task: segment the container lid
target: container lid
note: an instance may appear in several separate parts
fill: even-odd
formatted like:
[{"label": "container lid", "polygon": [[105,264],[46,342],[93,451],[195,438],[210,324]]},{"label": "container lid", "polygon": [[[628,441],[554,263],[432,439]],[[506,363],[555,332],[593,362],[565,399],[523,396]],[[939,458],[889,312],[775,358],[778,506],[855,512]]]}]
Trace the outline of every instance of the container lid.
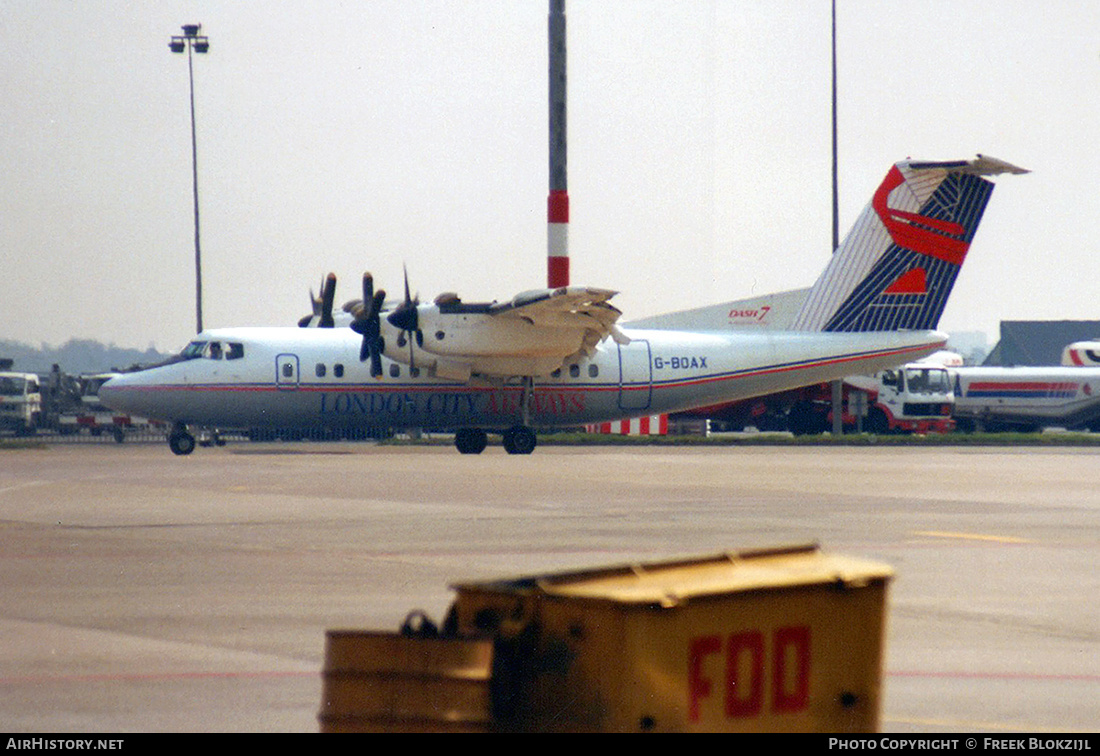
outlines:
[{"label": "container lid", "polygon": [[888,565],[849,557],[821,553],[817,543],[773,548],[744,550],[685,559],[631,564],[588,570],[524,577],[480,583],[466,583],[453,586],[454,590],[525,594],[639,605],[675,606],[692,599],[707,598],[730,594],[818,585],[830,585],[845,589],[857,588],[892,577],[893,571]]}]

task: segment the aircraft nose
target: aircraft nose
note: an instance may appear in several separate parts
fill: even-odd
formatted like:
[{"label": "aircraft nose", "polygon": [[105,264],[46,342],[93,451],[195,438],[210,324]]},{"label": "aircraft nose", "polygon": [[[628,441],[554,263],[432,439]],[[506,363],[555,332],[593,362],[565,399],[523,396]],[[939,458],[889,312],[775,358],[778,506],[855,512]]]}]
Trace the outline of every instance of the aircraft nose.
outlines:
[{"label": "aircraft nose", "polygon": [[124,376],[113,377],[102,385],[98,392],[99,399],[105,406],[112,410],[128,412],[133,411],[132,403],[134,383],[133,376]]}]

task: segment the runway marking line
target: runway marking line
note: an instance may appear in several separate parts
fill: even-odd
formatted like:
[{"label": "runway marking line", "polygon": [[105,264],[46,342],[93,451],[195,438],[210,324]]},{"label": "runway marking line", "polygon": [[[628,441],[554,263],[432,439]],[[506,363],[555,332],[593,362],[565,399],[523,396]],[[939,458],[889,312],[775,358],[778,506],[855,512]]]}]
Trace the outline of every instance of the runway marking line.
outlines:
[{"label": "runway marking line", "polygon": [[936,531],[918,531],[913,534],[919,536],[938,538],[946,538],[1017,544],[1033,543],[1031,540],[1016,537],[981,534]]}]

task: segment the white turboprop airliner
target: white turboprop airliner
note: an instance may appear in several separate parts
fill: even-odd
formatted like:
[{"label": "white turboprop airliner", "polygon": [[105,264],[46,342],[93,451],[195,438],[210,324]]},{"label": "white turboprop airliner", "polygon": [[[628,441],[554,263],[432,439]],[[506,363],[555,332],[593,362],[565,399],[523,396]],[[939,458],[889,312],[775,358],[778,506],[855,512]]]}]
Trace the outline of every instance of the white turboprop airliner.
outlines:
[{"label": "white turboprop airliner", "polygon": [[344,328],[332,316],[332,278],[325,283],[313,317],[303,318],[302,328],[229,328],[203,331],[170,363],[115,378],[100,388],[100,399],[110,407],[172,423],[169,445],[176,454],[190,454],[196,441],[187,427],[356,431],[410,428],[453,431],[459,452],[479,454],[487,445],[486,431],[501,432],[507,452],[526,455],[535,449],[537,428],[567,427],[708,406],[909,363],[944,347],[946,335],[934,330],[994,186],[982,176],[1026,171],[980,154],[976,160],[945,162],[904,161],[894,166],[785,331],[685,331],[620,329],[610,290],[576,287],[526,292],[505,303],[465,304],[453,295],[442,295],[432,304],[420,304],[409,296],[388,311],[369,274],[363,277],[363,298],[345,306]]}]

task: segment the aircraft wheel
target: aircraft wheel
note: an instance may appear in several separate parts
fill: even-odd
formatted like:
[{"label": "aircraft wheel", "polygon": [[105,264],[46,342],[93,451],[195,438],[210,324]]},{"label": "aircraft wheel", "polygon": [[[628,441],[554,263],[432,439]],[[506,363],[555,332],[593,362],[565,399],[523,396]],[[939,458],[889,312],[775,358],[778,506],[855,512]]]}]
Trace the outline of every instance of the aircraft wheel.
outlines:
[{"label": "aircraft wheel", "polygon": [[177,430],[170,435],[168,440],[171,451],[175,454],[182,456],[190,454],[194,451],[196,444],[194,436],[185,430]]},{"label": "aircraft wheel", "polygon": [[531,454],[535,449],[537,442],[536,434],[529,427],[523,426],[514,426],[503,434],[503,443],[506,450],[509,454]]},{"label": "aircraft wheel", "polygon": [[472,428],[465,428],[457,431],[455,435],[455,445],[458,451],[462,454],[479,454],[487,447],[487,436],[483,430]]}]

